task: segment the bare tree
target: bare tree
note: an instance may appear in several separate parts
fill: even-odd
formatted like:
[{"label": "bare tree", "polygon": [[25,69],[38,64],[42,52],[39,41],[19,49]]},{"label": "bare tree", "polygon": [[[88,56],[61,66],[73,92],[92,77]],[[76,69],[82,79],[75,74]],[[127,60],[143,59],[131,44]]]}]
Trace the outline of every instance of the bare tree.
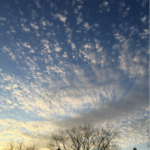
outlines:
[{"label": "bare tree", "polygon": [[147,132],[147,136],[146,134],[148,140],[147,147],[150,147],[150,133],[148,128]]},{"label": "bare tree", "polygon": [[32,145],[28,146],[27,147],[26,145],[25,150],[35,150],[35,145],[30,146]]},{"label": "bare tree", "polygon": [[35,145],[29,145],[31,146],[26,145],[22,142],[17,143],[10,141],[12,142],[10,142],[5,146],[4,150],[35,150]]},{"label": "bare tree", "polygon": [[49,150],[50,149],[58,149],[58,148],[62,150],[93,150],[91,149],[98,150],[115,150],[119,147],[117,143],[117,139],[121,138],[120,137],[118,132],[114,130],[108,129],[103,129],[93,128],[89,125],[83,125],[85,126],[76,127],[62,131],[56,134],[54,134],[52,135],[48,145]]},{"label": "bare tree", "polygon": [[4,150],[15,150],[16,146],[16,144],[12,141],[10,141],[4,148]]},{"label": "bare tree", "polygon": [[23,142],[19,142],[18,144],[17,142],[16,150],[24,150],[25,146]]}]

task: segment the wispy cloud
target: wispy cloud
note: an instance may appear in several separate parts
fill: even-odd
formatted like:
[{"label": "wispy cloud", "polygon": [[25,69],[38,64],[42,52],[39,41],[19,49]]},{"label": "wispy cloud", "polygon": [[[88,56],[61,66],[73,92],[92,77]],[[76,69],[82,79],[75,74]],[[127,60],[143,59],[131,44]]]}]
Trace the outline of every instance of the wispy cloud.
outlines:
[{"label": "wispy cloud", "polygon": [[58,13],[54,15],[53,13],[54,18],[56,18],[57,20],[57,18],[61,21],[65,23],[67,18],[68,17],[66,17],[59,13]]},{"label": "wispy cloud", "polygon": [[22,24],[21,23],[22,29],[22,30],[26,32],[30,32],[30,29],[24,26],[26,25]]},{"label": "wispy cloud", "polygon": [[[122,97],[121,98],[121,99],[115,102],[111,102],[113,101],[106,103],[103,107],[100,103],[96,110],[92,110],[86,113],[81,113],[79,117],[72,119],[63,121],[62,124],[65,124],[65,126],[70,123],[75,124],[81,124],[84,122],[89,123],[93,123],[93,124],[117,119],[119,117],[123,117],[127,116],[137,110],[137,111],[143,108],[147,107],[149,94],[148,91],[148,86],[140,88],[134,88],[129,92],[128,92],[126,96]],[[142,98],[142,102],[141,100]],[[60,121],[59,123],[61,123]]]},{"label": "wispy cloud", "polygon": [[77,25],[81,23],[83,21],[82,14],[81,12],[80,12],[77,18]]},{"label": "wispy cloud", "polygon": [[39,29],[39,27],[34,23],[29,24],[35,29]]}]

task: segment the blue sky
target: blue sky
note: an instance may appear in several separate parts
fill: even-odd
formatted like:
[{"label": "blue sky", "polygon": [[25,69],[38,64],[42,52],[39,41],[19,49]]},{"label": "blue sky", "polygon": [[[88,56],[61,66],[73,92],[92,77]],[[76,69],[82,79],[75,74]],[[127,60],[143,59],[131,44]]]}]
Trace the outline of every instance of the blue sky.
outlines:
[{"label": "blue sky", "polygon": [[47,134],[64,127],[72,125],[79,125],[85,122],[100,127],[104,127],[110,125],[119,130],[122,137],[120,141],[122,148],[129,146],[133,147],[138,144],[147,143],[147,132],[149,124],[149,93],[148,91],[149,87],[148,83],[149,45],[148,36],[149,38],[148,8],[149,4],[148,0],[111,0],[107,1],[91,0],[29,0],[6,0],[8,1],[1,0],[0,3],[0,130],[1,132],[0,141],[3,145],[13,138],[16,141],[23,140],[27,142],[33,142],[43,141],[43,146],[46,141]]}]

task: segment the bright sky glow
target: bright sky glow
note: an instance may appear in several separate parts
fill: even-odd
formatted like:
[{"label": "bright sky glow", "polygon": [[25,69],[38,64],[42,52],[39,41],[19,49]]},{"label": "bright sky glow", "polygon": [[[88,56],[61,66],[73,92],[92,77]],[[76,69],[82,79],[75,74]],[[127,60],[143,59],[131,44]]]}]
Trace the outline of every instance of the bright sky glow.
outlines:
[{"label": "bright sky glow", "polygon": [[149,122],[149,87],[148,83],[149,47],[149,23],[148,8],[149,4],[148,0],[111,0],[107,1],[103,0],[15,0],[0,0],[0,140],[1,146],[12,140],[17,141],[22,140],[26,142],[35,143],[45,144],[48,140],[49,134],[55,130],[72,125],[79,125],[85,122],[97,126],[105,126],[108,124],[119,130],[122,137],[120,143],[123,148],[148,142],[147,133]]}]

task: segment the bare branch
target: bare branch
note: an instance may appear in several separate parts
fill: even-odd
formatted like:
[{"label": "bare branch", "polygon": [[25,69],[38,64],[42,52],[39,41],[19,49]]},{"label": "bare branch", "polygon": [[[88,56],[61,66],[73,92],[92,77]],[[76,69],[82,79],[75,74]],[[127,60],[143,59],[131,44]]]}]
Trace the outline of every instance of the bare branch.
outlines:
[{"label": "bare branch", "polygon": [[50,150],[52,147],[56,149],[56,148],[60,148],[62,150],[89,150],[93,149],[98,150],[116,150],[114,149],[118,148],[117,141],[115,140],[119,139],[119,133],[114,130],[108,129],[103,129],[93,128],[89,125],[83,125],[85,126],[75,127],[74,128],[59,132],[58,134],[54,134],[51,138],[51,143],[50,141],[49,146]]}]

